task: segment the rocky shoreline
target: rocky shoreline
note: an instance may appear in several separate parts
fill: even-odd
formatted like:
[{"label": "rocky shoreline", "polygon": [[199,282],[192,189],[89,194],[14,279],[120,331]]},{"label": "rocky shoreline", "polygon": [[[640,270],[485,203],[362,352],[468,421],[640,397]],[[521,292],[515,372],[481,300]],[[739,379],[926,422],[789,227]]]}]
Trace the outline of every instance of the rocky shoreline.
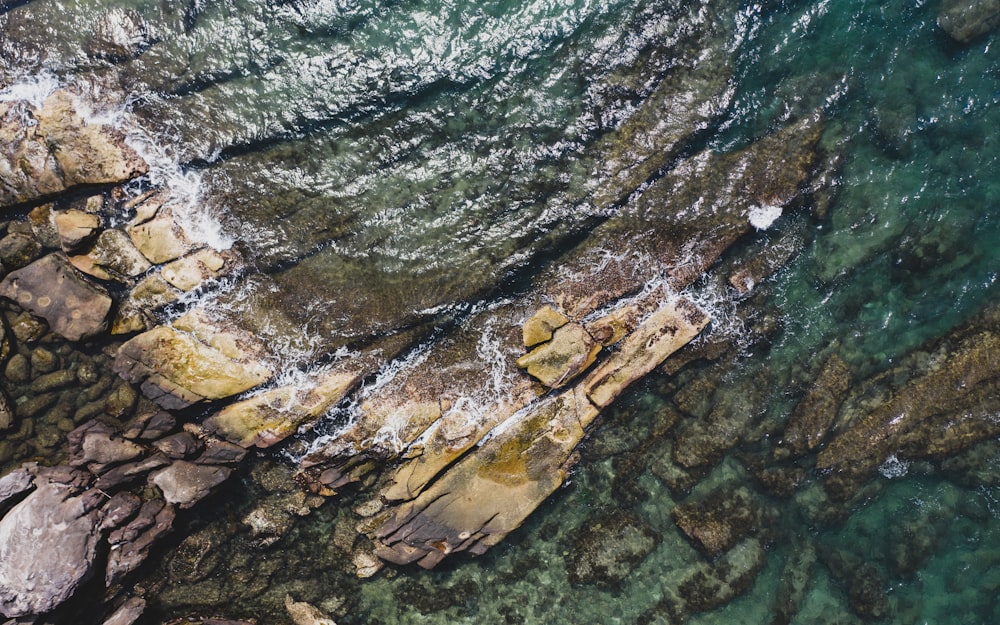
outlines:
[{"label": "rocky shoreline", "polygon": [[[312,264],[331,262],[325,250],[291,268],[249,278],[241,249],[212,249],[186,230],[171,189],[149,184],[147,164],[117,128],[83,116],[80,96],[59,88],[40,103],[0,101],[0,205],[7,215],[0,240],[2,319],[0,414],[0,613],[9,625],[77,623],[77,593],[94,592],[87,618],[105,625],[129,625],[142,619],[147,599],[133,581],[184,513],[225,489],[263,449],[285,449],[295,460],[280,489],[240,519],[261,551],[280,541],[294,521],[349,493],[354,506],[340,513],[333,541],[361,578],[376,576],[388,563],[433,568],[459,553],[482,555],[517,530],[595,450],[584,443],[634,384],[660,384],[671,401],[645,439],[613,449],[622,501],[644,497],[630,480],[642,474],[665,485],[678,498],[668,517],[692,551],[644,622],[678,622],[738,598],[763,572],[775,542],[789,549],[774,622],[790,622],[817,562],[844,584],[855,616],[877,621],[888,608],[880,569],[811,540],[776,536],[772,528],[782,508],[815,520],[842,519],[902,457],[966,476],[962,459],[998,436],[1000,314],[993,308],[886,369],[859,378],[836,343],[814,356],[791,393],[794,405],[782,423],[760,420],[762,387],[789,376],[762,372],[723,393],[725,370],[744,348],[713,328],[729,321],[693,296],[695,285],[713,284],[734,295],[736,320],[752,327],[741,340],[765,343],[776,321],[755,306],[762,285],[803,249],[831,194],[837,155],[826,153],[824,113],[810,110],[750,144],[727,153],[680,149],[731,99],[729,61],[718,51],[676,68],[598,149],[609,152],[606,175],[585,200],[606,217],[512,293],[461,314],[413,314],[474,293],[495,293],[489,278],[460,292],[408,293],[397,301],[351,302],[347,323],[331,318],[320,354],[298,363],[290,383],[281,349],[260,327],[291,335]],[[665,540],[662,531],[632,512],[602,510],[589,515],[564,554],[570,583],[613,589]],[[996,28],[992,3],[942,7],[940,26],[962,44]],[[330,613],[287,594],[283,608],[296,625],[333,623]],[[129,59],[153,43],[140,36],[116,44],[111,28],[103,58]],[[192,297],[231,279],[255,286],[226,293],[226,311]],[[342,423],[308,445],[292,435],[338,418]],[[746,484],[707,478],[729,461],[750,478]],[[709,28],[694,41],[714,51],[721,34]],[[665,121],[655,111],[674,100],[688,102]],[[773,227],[780,232],[757,248],[753,239]],[[244,622],[206,618],[196,622],[233,625]]]}]

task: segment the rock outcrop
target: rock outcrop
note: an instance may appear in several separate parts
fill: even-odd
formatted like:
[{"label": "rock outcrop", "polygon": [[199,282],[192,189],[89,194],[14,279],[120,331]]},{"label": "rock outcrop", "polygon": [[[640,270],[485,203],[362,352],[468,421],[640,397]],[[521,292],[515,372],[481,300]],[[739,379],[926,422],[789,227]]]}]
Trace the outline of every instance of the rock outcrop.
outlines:
[{"label": "rock outcrop", "polygon": [[9,206],[38,201],[81,185],[106,185],[120,183],[145,174],[149,167],[125,142],[120,132],[108,126],[84,121],[78,114],[73,95],[61,90],[51,94],[39,109],[24,101],[0,102],[0,143],[3,147],[0,163],[0,206]]}]

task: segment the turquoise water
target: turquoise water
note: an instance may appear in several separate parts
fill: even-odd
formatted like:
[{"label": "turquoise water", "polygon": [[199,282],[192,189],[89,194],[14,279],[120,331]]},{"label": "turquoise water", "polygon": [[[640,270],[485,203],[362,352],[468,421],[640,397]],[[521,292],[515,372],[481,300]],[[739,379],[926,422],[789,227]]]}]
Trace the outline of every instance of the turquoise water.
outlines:
[{"label": "turquoise water", "polygon": [[[33,0],[0,15],[0,82],[21,83],[39,78],[84,86],[109,101],[126,100],[127,119],[160,149],[166,174],[192,184],[196,210],[208,215],[252,264],[245,274],[210,296],[237,315],[288,307],[259,326],[287,322],[302,361],[323,359],[361,334],[387,332],[510,294],[621,205],[593,201],[598,190],[613,184],[611,134],[653,97],[662,79],[679,73],[708,104],[676,141],[653,150],[664,158],[635,183],[653,179],[702,149],[731,152],[820,108],[825,116],[821,164],[830,182],[814,200],[746,240],[740,253],[751,255],[796,232],[803,250],[746,301],[704,280],[691,293],[717,306],[710,337],[729,337],[745,348],[731,359],[690,366],[674,377],[656,372],[614,406],[585,443],[570,482],[503,543],[481,558],[456,558],[435,571],[390,568],[371,580],[355,580],[348,556],[335,544],[338,528],[353,524],[351,493],[292,523],[290,533],[270,547],[257,545],[241,520],[268,493],[262,468],[290,472],[279,454],[254,460],[228,490],[194,511],[135,583],[150,590],[149,623],[190,614],[216,614],[286,624],[285,593],[323,608],[341,623],[838,623],[1000,623],[1000,445],[988,440],[950,460],[890,462],[848,503],[830,501],[812,456],[774,467],[799,473],[791,495],[762,488],[752,467],[770,454],[787,418],[831,352],[846,360],[855,383],[890,368],[995,303],[1000,257],[998,150],[1000,63],[993,34],[959,46],[936,26],[939,2],[537,0],[523,3],[401,0],[390,2],[205,0],[184,6],[132,0],[155,34],[138,56],[109,63],[85,52],[95,15],[111,3]],[[723,557],[730,571],[747,568],[746,583],[715,589],[707,607],[679,616],[676,607],[690,577],[709,562],[679,531],[671,512],[682,501],[744,489],[763,511],[759,527]],[[619,523],[632,527],[636,555],[621,576],[581,578],[577,568],[598,530]],[[714,427],[725,430],[725,443],[704,473],[680,470],[672,454]],[[203,575],[186,568],[204,539],[214,553]],[[748,331],[766,316],[777,324],[763,341]],[[712,53],[725,60],[707,67],[692,60]],[[798,574],[802,580],[798,594],[783,591]],[[666,118],[682,106],[657,106]]]}]

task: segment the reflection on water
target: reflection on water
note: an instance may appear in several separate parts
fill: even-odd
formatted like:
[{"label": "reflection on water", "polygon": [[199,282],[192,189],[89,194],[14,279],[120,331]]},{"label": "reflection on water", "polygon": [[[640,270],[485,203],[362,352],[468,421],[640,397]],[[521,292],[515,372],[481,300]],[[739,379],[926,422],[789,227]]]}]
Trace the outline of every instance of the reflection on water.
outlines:
[{"label": "reflection on water", "polygon": [[[182,529],[139,581],[152,599],[150,619],[208,612],[285,623],[284,595],[309,601],[345,623],[615,623],[724,623],[997,622],[999,447],[990,439],[951,457],[908,457],[902,448],[876,462],[877,477],[836,490],[810,450],[788,459],[775,450],[788,420],[833,356],[843,360],[858,414],[941,365],[935,341],[976,317],[994,298],[998,257],[996,104],[1000,71],[990,35],[959,47],[936,26],[938,2],[771,2],[576,0],[527,2],[260,0],[131,3],[126,39],[95,35],[109,2],[32,0],[0,14],[3,97],[34,97],[58,84],[74,84],[119,116],[156,166],[153,174],[188,192],[179,200],[218,247],[234,246],[249,262],[245,273],[210,289],[204,301],[253,327],[299,365],[342,357],[364,337],[438,323],[421,335],[433,339],[473,307],[509,296],[627,202],[630,193],[705,148],[732,152],[820,108],[826,116],[821,185],[808,208],[783,216],[761,209],[756,232],[722,263],[745,263],[781,248],[790,262],[749,300],[710,278],[691,287],[691,298],[714,311],[713,327],[697,348],[727,341],[736,347],[718,361],[655,374],[610,411],[586,443],[571,482],[505,543],[479,559],[460,559],[433,573],[401,568],[358,582],[343,547],[355,518],[350,493],[303,517],[285,514],[286,529],[252,530],[246,516],[259,509],[286,510],[298,492],[279,458],[256,458],[233,489],[181,521]],[[0,461],[59,456],[61,438],[80,411],[118,389],[105,355],[52,350],[89,401],[65,392],[24,422],[38,424],[0,439]],[[710,558],[678,528],[680,515],[700,504],[745,521],[735,542]],[[31,402],[33,390],[7,368],[6,392]],[[99,371],[84,384],[83,367]]]}]

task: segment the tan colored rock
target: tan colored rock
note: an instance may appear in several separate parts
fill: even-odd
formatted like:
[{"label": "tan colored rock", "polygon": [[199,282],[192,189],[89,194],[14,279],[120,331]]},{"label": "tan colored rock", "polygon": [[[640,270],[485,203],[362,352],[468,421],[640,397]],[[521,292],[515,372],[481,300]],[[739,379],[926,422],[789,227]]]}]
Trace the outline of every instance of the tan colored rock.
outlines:
[{"label": "tan colored rock", "polygon": [[522,328],[523,340],[525,348],[529,348],[541,343],[548,341],[552,338],[554,331],[570,321],[567,317],[550,306],[546,305],[536,311],[530,318],[526,320]]},{"label": "tan colored rock", "polygon": [[517,366],[524,369],[531,375],[550,388],[558,388],[566,384],[592,365],[596,359],[601,347],[580,324],[570,323],[557,329],[550,340],[538,346],[533,350],[517,360]]},{"label": "tan colored rock", "polygon": [[88,338],[105,330],[112,301],[106,290],[81,278],[61,254],[51,254],[22,269],[8,274],[0,284],[0,295],[11,299],[24,309],[46,320],[53,331],[72,341]]},{"label": "tan colored rock", "polygon": [[333,371],[316,374],[309,382],[270,389],[246,399],[229,405],[202,422],[206,429],[227,440],[247,448],[254,446],[266,448],[288,437],[302,424],[316,419],[344,397],[359,381],[357,374],[350,372]]},{"label": "tan colored rock", "polygon": [[245,349],[241,341],[220,328],[217,334],[206,336],[207,328],[202,326],[199,333],[180,326],[175,322],[175,326],[160,326],[134,337],[121,347],[115,361],[115,370],[127,380],[140,384],[143,391],[147,396],[168,409],[183,407],[199,401],[220,399],[241,393],[270,379],[274,373],[273,368],[257,358],[258,351]]},{"label": "tan colored rock", "polygon": [[211,249],[205,248],[164,265],[161,270],[162,278],[171,285],[182,291],[189,291],[201,285],[207,280],[219,277],[226,262],[225,258],[221,253]]},{"label": "tan colored rock", "polygon": [[85,254],[70,256],[70,262],[79,270],[98,279],[127,282],[149,270],[152,266],[133,244],[127,235],[119,229],[109,229],[101,232],[90,251]]},{"label": "tan colored rock", "polygon": [[295,625],[336,625],[336,623],[327,615],[317,608],[306,602],[296,602],[291,596],[286,594],[285,601],[285,608]]},{"label": "tan colored rock", "polygon": [[77,115],[73,95],[61,89],[50,95],[39,109],[25,102],[0,103],[0,155],[0,207],[38,200],[84,184],[109,184],[123,182],[146,173],[149,167],[124,141],[121,131],[100,124],[86,123]]},{"label": "tan colored rock", "polygon": [[111,328],[112,334],[124,334],[143,331],[155,326],[153,313],[158,310],[177,301],[182,293],[171,285],[157,272],[151,272],[136,284],[121,303]]},{"label": "tan colored rock", "polygon": [[101,218],[96,214],[90,213],[76,209],[72,209],[56,213],[53,218],[63,251],[73,252],[94,237],[101,226]]},{"label": "tan colored rock", "polygon": [[193,250],[195,246],[187,237],[175,220],[171,209],[166,206],[159,206],[155,217],[141,223],[134,223],[126,229],[136,247],[149,261],[155,264],[162,264],[180,258]]},{"label": "tan colored rock", "polygon": [[582,384],[589,399],[599,407],[606,407],[628,386],[651,371],[660,364],[672,353],[692,340],[709,322],[709,317],[684,298],[667,303],[643,322],[636,331],[625,338],[618,351],[591,373]]}]

